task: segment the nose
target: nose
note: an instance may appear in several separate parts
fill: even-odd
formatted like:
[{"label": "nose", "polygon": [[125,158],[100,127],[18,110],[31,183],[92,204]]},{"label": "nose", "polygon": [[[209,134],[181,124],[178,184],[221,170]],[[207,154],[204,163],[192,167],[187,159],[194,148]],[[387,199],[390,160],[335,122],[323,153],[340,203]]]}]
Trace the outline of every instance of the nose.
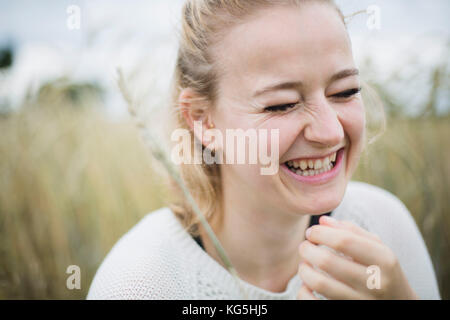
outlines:
[{"label": "nose", "polygon": [[304,134],[306,140],[330,147],[337,145],[343,141],[344,137],[344,130],[336,111],[326,100],[319,103],[317,103],[308,107],[311,111],[310,121],[305,125]]}]

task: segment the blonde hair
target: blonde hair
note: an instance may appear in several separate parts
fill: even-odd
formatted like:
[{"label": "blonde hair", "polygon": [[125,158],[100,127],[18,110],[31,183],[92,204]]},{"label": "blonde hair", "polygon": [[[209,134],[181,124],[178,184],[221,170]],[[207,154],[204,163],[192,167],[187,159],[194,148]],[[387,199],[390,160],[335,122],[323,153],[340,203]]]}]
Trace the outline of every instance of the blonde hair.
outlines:
[{"label": "blonde hair", "polygon": [[[172,83],[171,99],[173,106],[172,125],[167,129],[183,128],[189,130],[191,137],[191,149],[193,151],[195,136],[183,116],[179,99],[181,91],[186,88],[191,88],[199,97],[195,100],[202,100],[207,108],[213,108],[218,96],[218,71],[217,62],[213,59],[211,49],[231,27],[237,25],[258,11],[276,5],[290,5],[299,6],[307,2],[318,2],[330,5],[337,11],[345,26],[345,18],[333,0],[186,0],[182,8],[181,27],[178,52]],[[180,173],[187,187],[208,221],[216,214],[221,214],[221,174],[219,165],[215,164],[210,165],[204,164],[180,164]],[[173,201],[169,206],[186,229],[193,235],[198,235],[198,220],[191,207],[184,198],[177,185],[173,182],[172,186],[178,198]]]}]

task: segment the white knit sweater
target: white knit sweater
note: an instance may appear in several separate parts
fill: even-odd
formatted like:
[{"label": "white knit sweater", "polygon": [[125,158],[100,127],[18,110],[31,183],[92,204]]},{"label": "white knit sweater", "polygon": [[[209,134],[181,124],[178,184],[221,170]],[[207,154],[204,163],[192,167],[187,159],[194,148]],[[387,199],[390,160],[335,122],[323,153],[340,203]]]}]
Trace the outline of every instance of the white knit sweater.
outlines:
[{"label": "white knit sweater", "polygon": [[[91,285],[87,298],[92,299],[243,299],[237,282],[221,265],[204,251],[181,225],[169,208],[162,208],[147,215],[118,241],[104,260],[97,272]],[[332,216],[337,219],[350,221],[380,236],[384,243],[394,251],[412,287],[421,299],[440,299],[439,292],[432,263],[421,235],[408,210],[401,201],[392,194],[380,188],[364,183],[351,181],[348,186],[342,202],[333,212]],[[289,282],[284,292],[279,293],[271,292],[240,280],[250,299],[295,299],[302,282],[297,273]]]}]

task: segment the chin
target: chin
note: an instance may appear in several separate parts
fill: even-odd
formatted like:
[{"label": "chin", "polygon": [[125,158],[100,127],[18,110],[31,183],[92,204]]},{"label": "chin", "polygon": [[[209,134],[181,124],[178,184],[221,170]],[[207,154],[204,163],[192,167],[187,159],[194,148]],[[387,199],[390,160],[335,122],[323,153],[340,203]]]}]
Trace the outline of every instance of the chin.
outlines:
[{"label": "chin", "polygon": [[308,214],[317,215],[325,213],[332,211],[338,207],[342,200],[345,192],[345,188],[339,188],[338,191],[322,193],[308,199],[304,199],[299,204],[302,206],[298,208],[298,212],[302,212]]}]

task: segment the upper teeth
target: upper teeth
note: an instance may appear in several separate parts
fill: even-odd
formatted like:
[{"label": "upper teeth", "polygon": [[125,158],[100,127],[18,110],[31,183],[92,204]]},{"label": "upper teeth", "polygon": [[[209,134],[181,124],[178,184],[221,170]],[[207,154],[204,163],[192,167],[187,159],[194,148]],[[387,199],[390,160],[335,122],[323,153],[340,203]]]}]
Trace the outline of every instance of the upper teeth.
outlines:
[{"label": "upper teeth", "polygon": [[295,168],[300,168],[301,170],[312,169],[316,170],[327,166],[336,160],[336,152],[331,155],[320,159],[316,159],[314,160],[310,159],[306,160],[302,160],[288,161],[288,165]]}]

